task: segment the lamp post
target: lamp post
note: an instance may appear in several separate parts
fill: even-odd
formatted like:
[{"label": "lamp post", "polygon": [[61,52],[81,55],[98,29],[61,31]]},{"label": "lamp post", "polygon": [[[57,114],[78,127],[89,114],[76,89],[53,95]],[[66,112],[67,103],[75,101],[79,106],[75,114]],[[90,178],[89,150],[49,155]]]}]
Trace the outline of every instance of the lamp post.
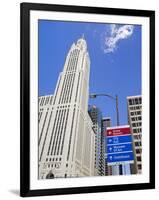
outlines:
[{"label": "lamp post", "polygon": [[116,104],[116,123],[118,127],[120,123],[119,122],[119,114],[118,101],[118,96],[116,95],[115,97],[111,95],[103,93],[98,93],[100,94],[93,93],[95,94],[90,94],[89,97],[92,98],[96,98],[98,96],[105,96],[111,99],[115,100]]},{"label": "lamp post", "polygon": [[[95,98],[99,96],[105,96],[111,99],[115,100],[116,104],[116,123],[118,127],[120,124],[119,119],[119,115],[118,100],[118,95],[115,96],[115,97],[111,95],[103,93],[98,93],[100,94],[93,93],[95,94],[90,94],[89,97],[91,98]],[[119,165],[119,173],[121,176],[122,172],[122,165]]]}]

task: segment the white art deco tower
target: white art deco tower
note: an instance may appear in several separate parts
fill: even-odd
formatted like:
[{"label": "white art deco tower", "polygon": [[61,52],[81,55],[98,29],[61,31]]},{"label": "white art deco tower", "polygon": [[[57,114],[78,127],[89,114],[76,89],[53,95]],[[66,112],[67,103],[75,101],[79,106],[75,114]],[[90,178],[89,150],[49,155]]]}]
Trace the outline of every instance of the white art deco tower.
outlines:
[{"label": "white art deco tower", "polygon": [[59,75],[54,95],[39,98],[39,174],[40,179],[59,177],[93,176],[95,172],[94,168],[95,146],[94,133],[92,127],[92,122],[88,114],[89,81],[90,63],[89,55],[87,51],[87,45],[84,38],[80,38],[77,43],[73,43],[66,58],[63,70]]}]

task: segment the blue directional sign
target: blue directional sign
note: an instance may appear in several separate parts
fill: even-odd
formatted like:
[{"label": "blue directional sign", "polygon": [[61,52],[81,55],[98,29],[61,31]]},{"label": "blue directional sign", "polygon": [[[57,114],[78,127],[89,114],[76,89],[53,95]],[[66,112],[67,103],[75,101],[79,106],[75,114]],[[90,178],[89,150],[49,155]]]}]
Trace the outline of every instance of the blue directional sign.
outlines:
[{"label": "blue directional sign", "polygon": [[134,162],[134,158],[132,144],[132,140],[131,131],[129,126],[125,127],[125,126],[123,127],[111,127],[111,128],[107,130],[106,141],[106,152],[107,156],[106,157],[108,165],[117,165],[125,163],[132,163]]},{"label": "blue directional sign", "polygon": [[124,153],[112,154],[108,154],[107,161],[109,163],[114,163],[115,161],[115,163],[119,162],[123,161],[121,162],[126,161],[133,161],[134,159],[134,157],[133,152],[127,152],[129,153]]},{"label": "blue directional sign", "polygon": [[131,143],[127,143],[125,144],[111,145],[107,147],[107,153],[119,153],[125,151],[123,152],[128,151],[132,151],[132,144]]},{"label": "blue directional sign", "polygon": [[128,136],[119,136],[107,137],[107,142],[106,140],[107,145],[113,145],[111,144],[115,145],[113,144],[125,143],[132,142],[132,138],[131,135],[126,135]]}]

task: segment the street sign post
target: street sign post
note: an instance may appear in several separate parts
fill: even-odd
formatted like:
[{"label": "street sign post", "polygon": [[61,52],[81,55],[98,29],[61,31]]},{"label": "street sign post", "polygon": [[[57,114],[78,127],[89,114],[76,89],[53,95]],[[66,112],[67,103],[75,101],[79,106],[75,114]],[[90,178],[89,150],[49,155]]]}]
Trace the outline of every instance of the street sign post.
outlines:
[{"label": "street sign post", "polygon": [[128,125],[126,126],[122,126],[107,128],[106,135],[106,143],[107,161],[108,165],[114,165],[127,164],[134,163],[134,158],[132,144],[132,139],[130,127]]}]

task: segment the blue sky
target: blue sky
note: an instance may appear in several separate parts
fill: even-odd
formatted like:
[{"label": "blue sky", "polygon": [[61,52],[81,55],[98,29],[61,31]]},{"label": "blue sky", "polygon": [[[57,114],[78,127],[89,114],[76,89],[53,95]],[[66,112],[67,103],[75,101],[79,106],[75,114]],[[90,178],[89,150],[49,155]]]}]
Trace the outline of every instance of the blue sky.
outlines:
[{"label": "blue sky", "polygon": [[[137,25],[134,26],[121,24],[108,24],[92,23],[70,22],[66,22],[39,20],[39,96],[44,95],[53,94],[59,74],[63,68],[66,56],[73,42],[75,42],[84,34],[85,39],[86,39],[91,62],[90,69],[90,93],[106,93],[115,96],[117,93],[119,100],[119,106],[120,124],[123,125],[127,124],[127,110],[126,97],[129,96],[141,94],[141,26]],[[116,118],[115,101],[105,97],[97,97],[99,98],[89,100],[89,104],[98,106],[102,112],[104,117],[107,116],[111,117],[112,121],[112,125],[116,125]]]}]

